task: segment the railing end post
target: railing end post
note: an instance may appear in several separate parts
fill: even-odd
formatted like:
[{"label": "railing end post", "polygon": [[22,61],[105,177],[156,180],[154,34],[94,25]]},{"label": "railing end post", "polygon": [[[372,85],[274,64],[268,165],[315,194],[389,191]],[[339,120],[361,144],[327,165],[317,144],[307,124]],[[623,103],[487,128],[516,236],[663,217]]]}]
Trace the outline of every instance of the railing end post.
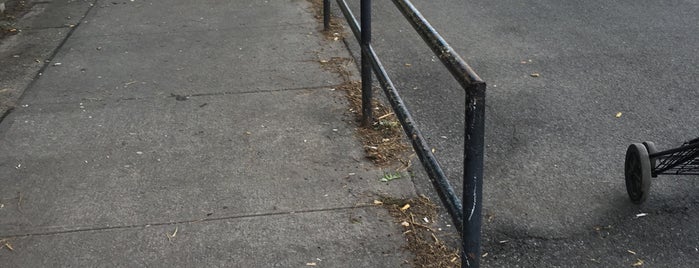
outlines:
[{"label": "railing end post", "polygon": [[463,205],[462,248],[462,267],[480,267],[481,240],[482,212],[482,202],[483,198],[482,193],[484,167],[485,107],[485,98],[486,84],[481,81],[472,84],[466,89],[465,126],[464,156]]}]

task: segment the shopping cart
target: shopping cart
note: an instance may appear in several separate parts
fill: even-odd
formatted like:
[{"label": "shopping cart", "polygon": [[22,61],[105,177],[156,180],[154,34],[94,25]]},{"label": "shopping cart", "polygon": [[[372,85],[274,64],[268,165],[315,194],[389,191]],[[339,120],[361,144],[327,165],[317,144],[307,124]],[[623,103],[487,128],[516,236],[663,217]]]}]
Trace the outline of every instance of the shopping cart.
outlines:
[{"label": "shopping cart", "polygon": [[651,183],[651,177],[656,177],[659,175],[699,175],[699,137],[684,143],[681,147],[659,152],[656,148],[653,142],[634,143],[629,146],[626,153],[625,164],[625,179],[627,192],[632,202],[636,204],[641,204],[647,199]]}]

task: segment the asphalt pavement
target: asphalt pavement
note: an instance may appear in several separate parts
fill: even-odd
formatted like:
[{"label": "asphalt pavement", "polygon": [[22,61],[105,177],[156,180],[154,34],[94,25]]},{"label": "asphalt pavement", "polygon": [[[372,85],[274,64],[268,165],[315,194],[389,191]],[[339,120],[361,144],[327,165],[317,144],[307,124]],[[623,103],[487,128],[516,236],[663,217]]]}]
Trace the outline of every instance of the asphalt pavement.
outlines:
[{"label": "asphalt pavement", "polygon": [[[699,182],[695,176],[661,176],[653,181],[649,199],[641,206],[630,204],[626,193],[623,174],[624,155],[628,144],[650,140],[661,149],[673,148],[699,135],[699,88],[699,3],[692,1],[434,1],[413,0],[414,4],[432,24],[488,84],[486,103],[486,164],[484,188],[484,263],[491,267],[623,267],[635,264],[651,267],[699,267],[699,236],[696,231],[699,218]],[[390,1],[373,1],[372,22],[373,44],[402,96],[456,189],[461,190],[464,107],[464,92]],[[417,181],[419,190],[429,192],[430,184]],[[347,41],[355,57],[358,49],[354,40]],[[358,3],[353,3],[354,13],[359,14]]]},{"label": "asphalt pavement", "polygon": [[10,69],[22,79],[10,79],[12,72],[4,73],[2,86],[19,95],[15,107],[0,124],[0,267],[398,267],[408,264],[413,257],[406,249],[401,226],[382,208],[372,203],[380,196],[399,198],[416,197],[415,188],[409,179],[380,182],[382,171],[365,159],[344,94],[335,88],[344,81],[338,75],[323,69],[319,60],[350,56],[342,42],[324,39],[307,1],[79,1],[59,0],[37,3],[21,24],[22,32],[2,42],[1,56],[17,64]]}]

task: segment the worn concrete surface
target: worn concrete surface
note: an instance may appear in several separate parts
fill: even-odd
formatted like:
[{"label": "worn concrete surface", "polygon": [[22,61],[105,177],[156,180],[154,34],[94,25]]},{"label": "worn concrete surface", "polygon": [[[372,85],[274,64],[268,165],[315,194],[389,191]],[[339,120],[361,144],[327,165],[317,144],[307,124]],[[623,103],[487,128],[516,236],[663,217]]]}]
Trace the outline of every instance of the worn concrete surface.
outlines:
[{"label": "worn concrete surface", "polygon": [[10,242],[14,250],[0,249],[0,264],[16,267],[98,266],[137,266],[302,267],[309,263],[331,267],[399,267],[412,258],[402,248],[404,244],[399,227],[385,211],[370,204],[377,196],[414,197],[416,192],[410,179],[380,183],[381,171],[365,160],[349,117],[344,95],[332,88],[342,82],[337,76],[321,69],[318,59],[348,55],[343,43],[326,41],[320,36],[306,0],[245,3],[209,1],[164,1],[85,2],[94,4],[39,76],[29,85],[17,106],[0,124],[0,237]]},{"label": "worn concrete surface", "polygon": [[72,30],[71,25],[77,25],[90,6],[88,2],[82,1],[58,0],[54,1],[32,1],[31,10],[16,20],[14,24],[20,32],[15,35],[7,36],[0,41],[0,62],[2,66],[0,70],[0,117],[6,115],[7,111],[17,106],[17,101],[29,84],[35,81],[35,77],[46,67],[58,48]]}]

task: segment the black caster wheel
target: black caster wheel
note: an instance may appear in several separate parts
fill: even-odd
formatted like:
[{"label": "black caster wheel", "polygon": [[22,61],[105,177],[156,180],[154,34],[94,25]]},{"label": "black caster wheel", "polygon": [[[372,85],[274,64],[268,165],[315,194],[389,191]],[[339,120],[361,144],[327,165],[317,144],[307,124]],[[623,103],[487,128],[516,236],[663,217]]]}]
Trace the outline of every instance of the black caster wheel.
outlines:
[{"label": "black caster wheel", "polygon": [[[654,143],[650,141],[646,141],[642,143],[645,147],[649,155],[651,155],[658,152]],[[650,158],[651,170],[655,169],[657,166],[657,159],[655,158]],[[651,171],[651,175],[653,178],[657,177],[657,174],[653,174]]]},{"label": "black caster wheel", "polygon": [[626,153],[625,164],[625,176],[626,188],[631,201],[635,204],[642,204],[647,198],[649,193],[651,182],[651,165],[648,151],[644,145],[639,143],[634,143],[629,146]]}]

